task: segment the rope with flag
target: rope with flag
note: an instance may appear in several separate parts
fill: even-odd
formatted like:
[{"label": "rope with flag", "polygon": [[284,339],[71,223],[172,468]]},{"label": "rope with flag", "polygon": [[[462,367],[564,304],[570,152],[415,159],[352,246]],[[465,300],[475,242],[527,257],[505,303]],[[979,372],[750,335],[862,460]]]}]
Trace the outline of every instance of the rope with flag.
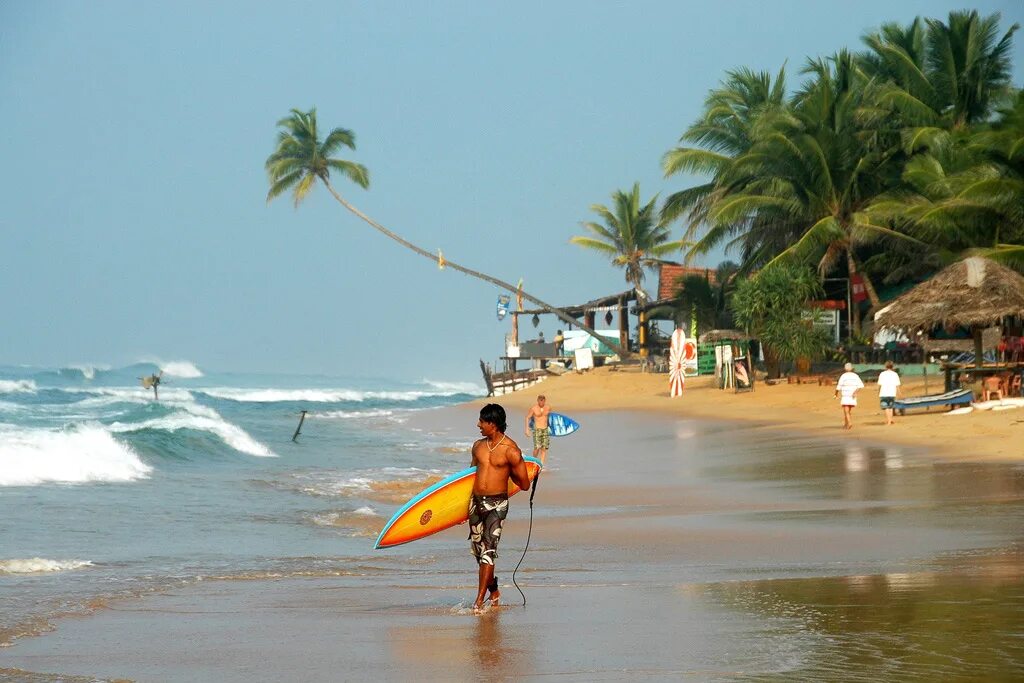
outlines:
[{"label": "rope with flag", "polygon": [[671,338],[671,342],[669,360],[669,371],[670,393],[670,397],[677,397],[682,395],[685,383],[684,369],[686,334],[684,329],[679,328],[674,331]]}]

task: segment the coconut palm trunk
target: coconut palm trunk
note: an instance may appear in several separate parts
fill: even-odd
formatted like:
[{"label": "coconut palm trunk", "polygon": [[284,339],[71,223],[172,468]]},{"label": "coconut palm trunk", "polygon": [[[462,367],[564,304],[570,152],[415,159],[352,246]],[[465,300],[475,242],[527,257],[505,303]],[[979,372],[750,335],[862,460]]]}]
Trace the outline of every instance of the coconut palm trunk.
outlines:
[{"label": "coconut palm trunk", "polygon": [[[344,146],[355,150],[355,136],[352,131],[342,128],[332,129],[324,139],[320,139],[315,108],[305,112],[293,108],[288,116],[278,121],[279,131],[276,147],[265,163],[271,186],[267,196],[268,203],[287,190],[292,190],[296,208],[309,193],[319,179],[340,204],[374,228],[414,252],[434,262],[495,285],[539,306],[570,325],[574,325],[598,339],[596,330],[570,316],[564,311],[534,297],[509,283],[444,259],[440,253],[435,255],[401,237],[370,218],[347,201],[330,184],[331,170],[338,172],[364,188],[369,186],[369,171],[362,165],[333,155]],[[602,340],[623,359],[630,356],[628,349],[610,341]]]},{"label": "coconut palm trunk", "polygon": [[[864,285],[866,293],[871,304],[869,311],[877,310],[881,304],[880,299],[869,276],[864,272],[860,271],[853,252],[852,247],[848,247],[846,251],[848,271],[848,275],[851,281],[854,275],[860,275],[862,281]],[[853,333],[859,336],[862,328],[861,319],[859,308],[855,308],[852,312],[851,319],[853,323]],[[855,305],[852,300],[850,305]]]},{"label": "coconut palm trunk", "polygon": [[446,258],[440,261],[440,255],[432,253],[406,240],[371,218],[347,201],[336,191],[328,180],[321,176],[321,180],[332,195],[341,205],[368,224],[388,237],[416,253],[436,263],[441,262],[444,266],[495,285],[513,294],[520,295],[526,300],[546,310],[568,324],[573,325],[597,339],[610,348],[622,358],[628,358],[631,354],[627,349],[605,337],[599,336],[598,332],[562,310],[533,296],[516,286],[486,274],[465,267]]}]

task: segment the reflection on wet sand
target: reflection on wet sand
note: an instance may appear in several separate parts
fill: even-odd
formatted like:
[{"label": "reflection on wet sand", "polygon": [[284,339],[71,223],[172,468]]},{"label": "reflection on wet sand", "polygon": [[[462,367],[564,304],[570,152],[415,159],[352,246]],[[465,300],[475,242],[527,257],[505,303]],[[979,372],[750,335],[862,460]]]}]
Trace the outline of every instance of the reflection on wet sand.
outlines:
[{"label": "reflection on wet sand", "polygon": [[974,557],[969,572],[930,572],[753,581],[707,585],[700,589],[710,600],[765,617],[768,633],[806,641],[808,646],[798,665],[787,671],[755,677],[759,680],[949,680],[966,678],[985,681],[1020,680],[1024,675],[1024,643],[1020,632],[1024,619],[1024,555],[1019,548],[980,560]]},{"label": "reflection on wet sand", "polygon": [[502,612],[510,607],[489,608],[482,615],[474,615],[470,609],[459,607],[451,610],[449,614],[453,617],[451,624],[438,623],[427,628],[393,627],[388,630],[388,640],[395,658],[409,671],[423,670],[447,671],[451,680],[470,680],[476,678],[489,681],[516,680],[534,673],[527,654],[536,648],[523,624],[515,625],[502,621]]}]

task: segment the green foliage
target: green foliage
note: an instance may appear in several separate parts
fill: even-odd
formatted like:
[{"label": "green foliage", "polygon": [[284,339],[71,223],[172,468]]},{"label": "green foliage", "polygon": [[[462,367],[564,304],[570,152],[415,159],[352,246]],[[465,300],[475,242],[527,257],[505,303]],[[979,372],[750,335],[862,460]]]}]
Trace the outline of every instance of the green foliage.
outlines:
[{"label": "green foliage", "polygon": [[683,220],[688,261],[721,247],[740,253],[742,274],[779,263],[816,265],[822,275],[838,268],[865,275],[868,297],[879,305],[870,276],[915,278],[953,259],[980,249],[1012,264],[1019,262],[1019,247],[1024,238],[1024,140],[1020,94],[995,125],[988,122],[996,108],[1012,100],[1010,51],[1017,24],[1001,33],[999,13],[983,17],[977,11],[951,12],[946,21],[919,18],[905,26],[891,22],[864,36],[865,52],[838,51],[830,57],[810,59],[801,71],[806,79],[795,93],[786,98],[783,69],[776,78],[742,69],[734,71],[706,98],[704,114],[682,135],[683,146],[671,150],[662,158],[664,174],[693,173],[706,175],[708,180],[670,195],[662,210],[663,221]]},{"label": "green foliage", "polygon": [[319,140],[316,112],[315,107],[306,113],[293,108],[289,116],[278,121],[279,130],[276,148],[264,163],[271,186],[267,196],[268,202],[290,189],[296,207],[306,198],[317,180],[328,183],[331,171],[337,171],[365,189],[369,184],[369,175],[366,166],[332,156],[345,147],[355,150],[355,136],[352,131],[341,128],[332,129],[323,141]]},{"label": "green foliage", "polygon": [[801,357],[817,358],[822,356],[828,347],[827,335],[811,326],[811,322],[801,319],[809,301],[821,297],[823,293],[820,281],[810,268],[784,265],[776,265],[759,272],[754,276],[738,283],[731,301],[731,305],[736,321],[764,344],[767,350],[778,359],[791,360]]},{"label": "green foliage", "polygon": [[656,209],[657,196],[641,206],[639,183],[636,183],[630,192],[616,191],[612,196],[612,208],[599,204],[592,205],[591,210],[601,218],[602,222],[585,222],[581,225],[588,230],[592,236],[575,236],[570,239],[572,243],[608,255],[613,264],[624,268],[626,280],[631,283],[645,299],[646,295],[641,288],[645,269],[661,263],[663,257],[682,248],[683,242],[670,240],[670,230],[658,220]]},{"label": "green foliage", "polygon": [[679,290],[672,303],[677,324],[683,324],[688,330],[691,317],[696,316],[698,329],[703,330],[713,329],[718,327],[717,321],[719,309],[719,291],[706,278],[699,275],[688,275],[678,279]]}]

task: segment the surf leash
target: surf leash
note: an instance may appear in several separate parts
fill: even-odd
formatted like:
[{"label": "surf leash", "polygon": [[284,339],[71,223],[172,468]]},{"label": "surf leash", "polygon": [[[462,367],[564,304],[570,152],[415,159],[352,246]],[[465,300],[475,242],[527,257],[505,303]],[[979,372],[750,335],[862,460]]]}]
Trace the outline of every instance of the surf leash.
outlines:
[{"label": "surf leash", "polygon": [[526,596],[516,581],[516,573],[525,558],[529,545],[532,533],[533,515],[533,502],[540,476],[541,471],[539,468],[533,482],[529,499],[530,518],[527,538],[523,553],[513,572],[512,579],[513,583],[522,596],[523,600],[522,606],[525,607],[527,602]]}]

